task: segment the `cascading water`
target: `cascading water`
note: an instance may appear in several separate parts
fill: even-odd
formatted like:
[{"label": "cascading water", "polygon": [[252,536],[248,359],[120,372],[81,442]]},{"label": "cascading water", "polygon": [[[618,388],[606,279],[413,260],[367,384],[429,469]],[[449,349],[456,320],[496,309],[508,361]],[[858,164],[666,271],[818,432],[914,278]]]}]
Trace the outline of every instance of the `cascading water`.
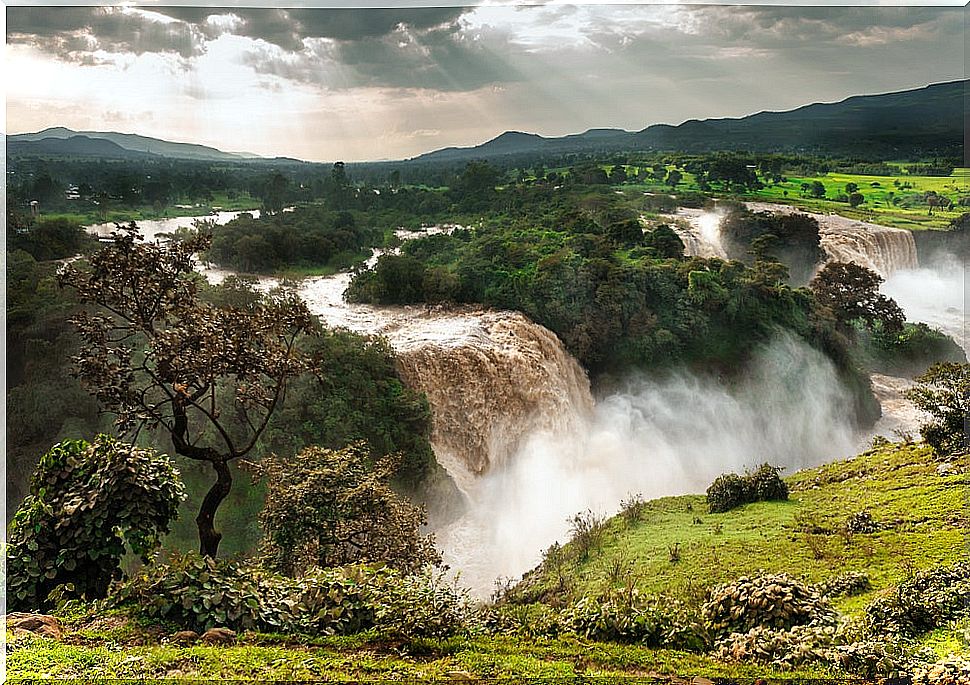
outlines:
[{"label": "cascading water", "polygon": [[701,209],[681,208],[672,217],[671,227],[684,243],[686,255],[707,258],[716,258],[727,259],[726,253],[721,243],[720,234],[720,223],[723,217],[719,213]]},{"label": "cascading water", "polygon": [[[297,290],[327,325],[386,337],[397,354],[400,371],[407,384],[427,393],[433,416],[432,444],[437,457],[467,497],[466,513],[435,532],[445,559],[477,595],[487,594],[497,576],[517,576],[535,565],[542,549],[568,535],[567,517],[588,508],[605,514],[615,511],[622,498],[636,491],[647,497],[702,491],[720,472],[743,470],[765,460],[792,470],[856,452],[861,441],[848,421],[848,399],[826,357],[785,335],[761,351],[746,382],[729,388],[715,379],[681,374],[661,381],[646,378],[630,379],[625,387],[594,403],[585,373],[553,333],[517,313],[470,308],[380,307],[347,304],[342,297],[351,275],[304,279]],[[874,378],[876,392],[890,410],[902,394],[896,378]],[[698,244],[716,245],[717,216],[712,213],[707,229],[703,212],[694,216]],[[900,406],[880,428],[912,430],[911,406]],[[211,281],[219,281],[230,272],[200,268]],[[258,286],[266,290],[278,284],[275,279],[261,278]]]},{"label": "cascading water", "polygon": [[829,261],[853,262],[872,270],[885,278],[900,270],[918,268],[918,262],[915,241],[911,232],[850,219],[834,214],[821,214],[806,212],[789,206],[750,202],[746,205],[750,210],[787,214],[796,213],[807,214],[818,221],[821,246]]}]

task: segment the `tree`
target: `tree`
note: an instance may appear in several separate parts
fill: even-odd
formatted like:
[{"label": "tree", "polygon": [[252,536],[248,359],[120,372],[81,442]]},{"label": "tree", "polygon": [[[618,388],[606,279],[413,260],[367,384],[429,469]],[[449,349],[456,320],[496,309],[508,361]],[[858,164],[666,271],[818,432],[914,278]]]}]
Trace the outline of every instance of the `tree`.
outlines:
[{"label": "tree", "polygon": [[268,458],[252,466],[257,476],[266,479],[266,505],[259,518],[265,534],[263,551],[270,566],[288,575],[297,575],[315,567],[325,568],[356,563],[382,563],[406,572],[416,571],[426,564],[440,561],[431,536],[422,536],[419,531],[426,522],[425,511],[394,492],[388,483],[398,466],[398,456],[390,455],[369,468],[366,446],[359,442],[338,451],[309,446],[293,459]]},{"label": "tree", "polygon": [[857,207],[865,202],[865,199],[862,193],[857,192],[853,192],[848,196],[848,200],[849,204],[853,207]]},{"label": "tree", "polygon": [[8,593],[9,609],[36,610],[45,608],[49,593],[59,585],[68,586],[68,595],[90,599],[103,597],[111,581],[121,576],[120,562],[127,549],[142,556],[145,561],[175,518],[184,493],[177,471],[168,456],[120,442],[101,434],[92,443],[78,440],[66,441],[53,446],[41,459],[32,479],[30,491],[11,523],[8,553]]},{"label": "tree", "polygon": [[657,256],[661,258],[683,258],[685,253],[685,247],[683,241],[669,225],[665,224],[660,224],[645,235],[644,240],[645,245],[652,248]]},{"label": "tree", "polygon": [[850,182],[845,184],[845,190],[846,194],[850,195],[853,193],[857,192],[859,188],[858,183]]},{"label": "tree", "polygon": [[674,188],[681,183],[683,176],[681,172],[676,169],[671,169],[668,173],[666,179],[666,184]]},{"label": "tree", "polygon": [[847,334],[852,334],[853,323],[862,323],[871,333],[878,328],[883,334],[896,335],[902,331],[905,320],[904,313],[895,301],[879,292],[879,285],[884,281],[878,274],[853,262],[830,262],[822,268],[810,284],[817,301],[831,311],[840,329]]},{"label": "tree", "polygon": [[826,191],[824,184],[821,182],[816,180],[811,183],[810,189],[810,193],[812,197],[817,198],[821,198],[825,197]]},{"label": "tree", "polygon": [[281,173],[277,172],[272,175],[267,183],[263,198],[262,209],[264,213],[272,215],[277,214],[281,212],[285,204],[288,181]]},{"label": "tree", "polygon": [[307,360],[298,350],[297,341],[314,331],[317,324],[303,302],[291,293],[276,291],[259,299],[246,308],[221,307],[201,301],[193,274],[196,254],[209,246],[209,235],[201,234],[167,244],[143,243],[134,222],[112,233],[113,243],[90,257],[88,268],[67,265],[59,274],[59,284],[75,289],[80,302],[88,307],[71,319],[83,341],[76,362],[76,374],[105,410],[116,415],[116,425],[121,434],[136,434],[144,427],[167,431],[177,454],[211,464],[217,479],[203,499],[197,519],[201,554],[215,557],[222,535],[214,529],[215,514],[232,487],[230,463],[252,450],[282,398],[291,379],[307,370]]},{"label": "tree", "polygon": [[907,396],[915,406],[931,415],[935,420],[922,425],[920,431],[924,440],[943,456],[965,454],[970,446],[970,374],[970,364],[944,363],[935,365],[915,379],[919,383],[908,392]]}]

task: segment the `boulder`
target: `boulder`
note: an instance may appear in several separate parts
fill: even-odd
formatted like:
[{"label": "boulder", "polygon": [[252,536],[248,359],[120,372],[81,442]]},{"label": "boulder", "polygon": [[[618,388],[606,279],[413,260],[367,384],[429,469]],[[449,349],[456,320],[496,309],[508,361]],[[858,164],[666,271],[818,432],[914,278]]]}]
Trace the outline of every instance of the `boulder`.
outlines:
[{"label": "boulder", "polygon": [[8,629],[15,633],[19,631],[29,632],[46,637],[59,640],[63,638],[64,631],[58,619],[49,615],[14,612],[7,615],[6,620]]}]

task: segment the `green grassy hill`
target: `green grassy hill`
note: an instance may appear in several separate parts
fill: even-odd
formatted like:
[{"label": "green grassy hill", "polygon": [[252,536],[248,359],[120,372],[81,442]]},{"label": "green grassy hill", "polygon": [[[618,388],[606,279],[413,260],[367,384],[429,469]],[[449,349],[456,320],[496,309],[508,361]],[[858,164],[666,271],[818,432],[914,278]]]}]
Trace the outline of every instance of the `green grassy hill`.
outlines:
[{"label": "green grassy hill", "polygon": [[[786,479],[791,491],[789,501],[752,503],[725,513],[709,514],[703,494],[671,497],[645,502],[639,522],[619,514],[606,522],[598,546],[584,559],[566,569],[566,590],[561,589],[557,572],[549,563],[529,575],[515,590],[515,594],[529,599],[562,600],[564,595],[597,594],[633,581],[641,592],[652,595],[663,593],[690,601],[710,587],[759,571],[788,573],[811,583],[820,583],[848,571],[866,572],[873,588],[867,593],[836,600],[836,607],[846,613],[857,613],[875,594],[917,570],[966,557],[970,515],[967,509],[970,457],[955,458],[944,476],[937,472],[941,462],[935,459],[931,448],[922,443],[884,446],[850,459],[793,474]],[[867,511],[882,530],[871,533],[849,533],[844,529],[849,516]],[[571,557],[569,544],[563,556]]]}]

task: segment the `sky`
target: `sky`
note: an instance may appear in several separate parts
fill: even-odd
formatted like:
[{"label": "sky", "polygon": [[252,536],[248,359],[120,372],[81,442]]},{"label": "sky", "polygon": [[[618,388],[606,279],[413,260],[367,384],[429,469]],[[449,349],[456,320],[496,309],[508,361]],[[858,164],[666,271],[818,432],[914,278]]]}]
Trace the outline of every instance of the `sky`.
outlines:
[{"label": "sky", "polygon": [[50,126],[134,133],[269,156],[282,155],[314,161],[400,159],[448,146],[477,145],[509,129],[557,136],[606,126],[636,131],[652,124],[789,109],[808,103],[836,101],[855,94],[887,92],[964,78],[964,8],[919,5],[837,6],[654,4],[567,4],[554,1],[529,5],[493,2],[469,6],[369,8],[243,6],[132,4],[109,6],[32,5],[6,7],[6,133],[34,132]]}]

